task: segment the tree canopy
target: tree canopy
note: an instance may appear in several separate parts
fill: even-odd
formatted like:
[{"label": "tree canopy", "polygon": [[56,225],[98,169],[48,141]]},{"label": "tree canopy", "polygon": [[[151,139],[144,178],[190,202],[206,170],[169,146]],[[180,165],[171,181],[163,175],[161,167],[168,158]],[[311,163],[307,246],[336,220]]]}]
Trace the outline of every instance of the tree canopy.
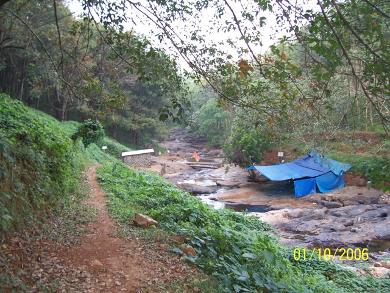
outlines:
[{"label": "tree canopy", "polygon": [[[140,144],[140,131],[148,131],[150,137],[161,132],[161,124],[156,119],[181,118],[189,107],[184,79],[190,77],[214,90],[221,105],[233,112],[237,109],[246,109],[257,113],[252,124],[266,123],[269,128],[281,128],[287,131],[317,128],[332,130],[342,127],[357,128],[368,128],[380,123],[386,130],[389,125],[389,70],[390,66],[389,25],[390,5],[385,1],[377,0],[337,2],[333,0],[319,1],[226,1],[176,1],[82,0],[83,18],[73,18],[62,1],[32,1],[13,0],[0,2],[2,18],[1,45],[1,88],[21,99],[27,99],[29,104],[39,106],[44,98],[61,120],[75,114],[88,117],[97,116],[105,121],[112,133],[129,131],[133,133],[131,142]],[[267,25],[274,22],[275,42],[267,49],[263,43],[269,32]],[[149,27],[152,33],[147,37],[137,35],[131,27]],[[179,58],[188,65],[181,70],[176,62]]]}]

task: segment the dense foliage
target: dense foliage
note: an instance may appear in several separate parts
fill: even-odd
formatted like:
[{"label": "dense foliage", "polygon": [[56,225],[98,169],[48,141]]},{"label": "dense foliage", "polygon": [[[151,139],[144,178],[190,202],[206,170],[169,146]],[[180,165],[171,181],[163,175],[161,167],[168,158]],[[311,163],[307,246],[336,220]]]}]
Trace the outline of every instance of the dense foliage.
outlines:
[{"label": "dense foliage", "polygon": [[225,142],[230,132],[231,126],[231,121],[232,115],[219,106],[216,99],[211,98],[205,102],[202,106],[191,114],[191,121],[190,125],[194,132],[199,135],[206,138],[209,145],[214,146],[222,146]]},{"label": "dense foliage", "polygon": [[104,135],[104,129],[101,123],[97,120],[88,119],[88,120],[83,121],[83,122],[78,128],[76,132],[72,135],[72,139],[76,141],[80,137],[82,141],[85,147],[86,147],[92,143],[99,144],[100,144],[103,139]]},{"label": "dense foliage", "polygon": [[[100,148],[104,146],[108,147],[107,148],[104,152],[106,152],[112,156],[116,158],[120,158],[122,152],[128,151],[132,150],[132,149],[107,136],[104,136],[100,141],[98,145]],[[67,122],[62,122],[62,124],[63,128],[70,137],[74,136],[77,131],[81,125],[81,123],[80,122],[72,121],[65,121]],[[93,144],[93,145],[88,148],[95,148],[97,144]]]},{"label": "dense foliage", "polygon": [[0,215],[1,232],[8,231],[31,220],[37,215],[47,213],[65,194],[69,194],[73,189],[78,181],[77,177],[82,169],[84,160],[81,153],[82,145],[73,143],[58,121],[48,115],[24,106],[21,102],[12,99],[4,94],[0,94]]},{"label": "dense foliage", "polygon": [[265,151],[275,144],[277,135],[267,128],[267,124],[261,122],[258,117],[249,111],[237,111],[234,119],[232,122],[232,130],[230,135],[224,145],[224,152],[228,161],[244,167],[261,162]]},{"label": "dense foliage", "polygon": [[[371,125],[378,122],[387,127],[390,120],[388,93],[389,93],[389,24],[390,6],[387,1],[380,0],[339,2],[332,0],[309,2],[303,0],[292,2],[288,0],[274,1],[267,0],[255,1],[197,1],[150,1],[140,2],[124,1],[121,6],[112,7],[109,1],[85,1],[84,3],[85,10],[96,9],[103,22],[121,29],[124,23],[130,20],[136,23],[141,19],[150,25],[151,35],[154,35],[188,64],[192,74],[202,82],[209,84],[223,101],[236,106],[257,111],[259,115],[275,118],[289,119],[292,112],[296,112],[299,119],[305,112],[307,119],[326,121],[327,114],[337,114],[337,120],[358,120],[359,124]],[[344,85],[343,97],[348,98],[344,112],[338,104],[333,107],[332,102],[339,92],[340,84]],[[200,21],[206,15],[211,17],[207,24]],[[291,47],[299,48],[299,54],[290,51]],[[182,22],[187,22],[186,30],[182,29]],[[210,38],[210,35],[221,35],[221,38]],[[123,11],[132,11],[130,15]],[[268,49],[270,43],[274,44]]]}]

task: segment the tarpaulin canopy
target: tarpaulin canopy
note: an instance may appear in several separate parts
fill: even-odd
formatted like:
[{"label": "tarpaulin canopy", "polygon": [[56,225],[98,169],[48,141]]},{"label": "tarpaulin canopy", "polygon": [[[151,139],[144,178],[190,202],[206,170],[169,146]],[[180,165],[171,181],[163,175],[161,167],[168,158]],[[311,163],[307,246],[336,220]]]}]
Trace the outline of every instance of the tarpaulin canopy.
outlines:
[{"label": "tarpaulin canopy", "polygon": [[298,197],[312,193],[315,193],[317,188],[321,192],[327,192],[337,188],[344,187],[345,185],[343,178],[344,173],[351,168],[350,164],[343,163],[321,156],[318,152],[313,151],[309,154],[291,162],[269,166],[252,166],[247,169],[252,170],[256,170],[269,179],[275,181],[294,180],[295,195]]}]

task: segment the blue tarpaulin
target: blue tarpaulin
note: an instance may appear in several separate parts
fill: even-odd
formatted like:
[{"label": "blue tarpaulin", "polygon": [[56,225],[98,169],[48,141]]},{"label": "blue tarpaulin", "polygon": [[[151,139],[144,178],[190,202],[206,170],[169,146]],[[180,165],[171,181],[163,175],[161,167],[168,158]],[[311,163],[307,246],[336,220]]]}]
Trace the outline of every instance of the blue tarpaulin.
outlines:
[{"label": "blue tarpaulin", "polygon": [[316,179],[314,178],[310,178],[306,179],[302,179],[294,180],[294,184],[295,196],[297,197],[301,197],[308,194],[315,193],[316,191]]},{"label": "blue tarpaulin", "polygon": [[311,153],[296,160],[291,162],[269,166],[252,166],[247,169],[252,170],[257,170],[262,175],[273,181],[277,181],[294,180],[295,196],[300,197],[311,193],[315,193],[317,189],[321,192],[326,192],[346,186],[345,185],[343,178],[344,173],[351,168],[351,165],[333,160],[322,156],[313,150]]}]

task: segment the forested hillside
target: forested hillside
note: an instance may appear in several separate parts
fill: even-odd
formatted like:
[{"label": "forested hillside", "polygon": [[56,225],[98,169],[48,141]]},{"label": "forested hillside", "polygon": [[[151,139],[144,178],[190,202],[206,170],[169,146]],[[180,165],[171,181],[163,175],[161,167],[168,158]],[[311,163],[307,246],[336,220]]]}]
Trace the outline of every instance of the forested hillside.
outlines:
[{"label": "forested hillside", "polygon": [[56,13],[53,12],[53,1],[13,1],[0,11],[1,22],[0,90],[24,102],[29,106],[45,111],[60,120],[72,120],[81,121],[88,118],[95,118],[102,121],[111,135],[130,145],[143,145],[151,142],[151,138],[158,139],[167,133],[166,126],[159,121],[160,109],[171,104],[181,91],[182,85],[181,77],[177,73],[176,63],[169,58],[163,51],[152,47],[148,40],[131,32],[118,32],[108,27],[86,20],[73,17],[68,8],[59,0],[56,4]]}]

